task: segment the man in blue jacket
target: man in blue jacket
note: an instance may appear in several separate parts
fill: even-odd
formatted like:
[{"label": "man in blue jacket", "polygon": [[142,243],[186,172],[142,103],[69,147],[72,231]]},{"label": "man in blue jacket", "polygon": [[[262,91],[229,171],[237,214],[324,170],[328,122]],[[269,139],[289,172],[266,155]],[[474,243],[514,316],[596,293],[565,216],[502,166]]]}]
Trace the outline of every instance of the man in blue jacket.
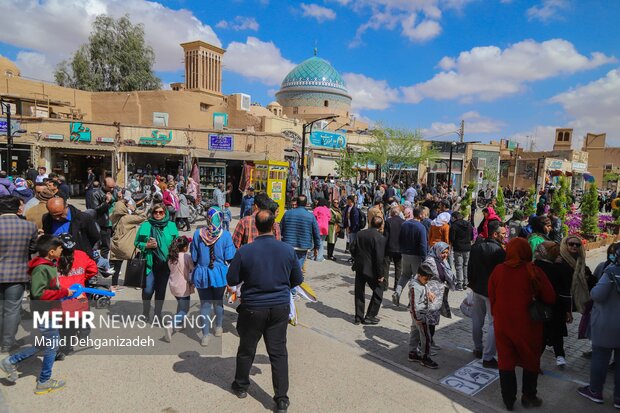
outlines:
[{"label": "man in blue jacket", "polygon": [[314,249],[314,257],[316,258],[318,254],[318,249],[321,242],[319,229],[317,221],[313,214],[306,209],[307,199],[306,195],[300,195],[298,198],[297,208],[288,210],[284,215],[280,223],[280,228],[283,241],[294,248],[300,266],[302,269],[309,249]]},{"label": "man in blue jacket", "polygon": [[413,208],[413,220],[406,221],[402,224],[399,239],[400,250],[402,258],[402,273],[392,297],[394,305],[399,306],[400,295],[403,289],[416,274],[420,265],[427,256],[428,244],[428,240],[426,228],[421,222],[422,211],[420,207]]},{"label": "man in blue jacket", "polygon": [[247,390],[250,384],[249,376],[259,339],[263,337],[271,364],[276,411],[282,413],[287,411],[289,404],[287,393],[289,385],[288,370],[288,355],[286,345],[286,333],[289,317],[290,290],[303,282],[303,276],[294,249],[285,243],[276,240],[272,233],[275,217],[271,210],[261,210],[256,214],[255,223],[260,235],[251,243],[245,245],[238,250],[230,265],[227,275],[227,281],[229,285],[243,284],[241,288],[241,303],[237,309],[238,314],[237,329],[240,340],[237,353],[235,379],[232,385],[233,392],[240,398],[247,398]]},{"label": "man in blue jacket", "polygon": [[254,187],[249,187],[241,202],[240,211],[240,218],[247,216],[252,214],[254,202]]}]

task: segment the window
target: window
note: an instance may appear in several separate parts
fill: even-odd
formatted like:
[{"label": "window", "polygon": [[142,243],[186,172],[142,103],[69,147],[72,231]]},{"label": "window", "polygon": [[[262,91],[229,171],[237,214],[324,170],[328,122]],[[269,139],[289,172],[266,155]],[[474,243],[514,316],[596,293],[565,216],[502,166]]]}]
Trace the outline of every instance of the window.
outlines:
[{"label": "window", "polygon": [[205,103],[200,103],[200,110],[205,112],[209,111],[209,109],[211,105],[209,105]]},{"label": "window", "polygon": [[153,112],[153,126],[158,127],[167,127],[168,125],[169,116],[168,113],[158,112]]},{"label": "window", "polygon": [[298,114],[298,109],[300,108],[296,107],[293,107],[293,114]]},{"label": "window", "polygon": [[324,107],[329,107],[329,102],[330,101],[326,100],[324,102]]}]

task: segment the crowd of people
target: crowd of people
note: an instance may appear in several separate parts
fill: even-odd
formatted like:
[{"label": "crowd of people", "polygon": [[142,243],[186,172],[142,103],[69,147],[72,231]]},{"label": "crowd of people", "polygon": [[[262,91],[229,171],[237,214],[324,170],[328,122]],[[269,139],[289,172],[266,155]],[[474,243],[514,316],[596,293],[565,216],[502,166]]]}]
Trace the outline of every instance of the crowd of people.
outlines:
[{"label": "crowd of people", "polygon": [[[583,314],[579,337],[592,340],[590,385],[577,389],[581,395],[602,404],[602,391],[610,358],[614,355],[616,376],[615,407],[620,407],[620,367],[617,362],[620,349],[620,249],[617,244],[609,247],[607,259],[592,272],[588,267],[581,237],[564,234],[557,214],[543,206],[535,216],[525,217],[518,209],[506,223],[495,212],[495,198],[482,205],[482,220],[475,225],[476,204],[464,213],[459,206],[464,193],[450,190],[445,183],[435,186],[398,183],[355,186],[328,178],[292,199],[280,222],[275,222],[279,206],[264,193],[249,188],[243,196],[239,221],[233,229],[223,184],[216,189],[205,220],[188,238],[179,234],[180,229],[190,230],[184,207],[198,199],[198,185],[189,177],[154,177],[149,189],[130,180],[127,188],[119,188],[111,176],[98,182],[89,170],[85,212],[71,205],[61,177],[49,174],[41,167],[33,176],[11,180],[0,171],[0,219],[0,291],[2,295],[1,352],[14,352],[19,346],[16,340],[23,295],[28,287],[31,301],[51,301],[67,297],[78,306],[86,306],[84,297],[73,297],[72,284],[86,285],[96,275],[112,276],[112,289],[119,291],[122,264],[140,251],[146,260],[142,315],[148,321],[161,318],[168,289],[178,303],[173,323],[165,327],[165,341],[170,342],[189,311],[191,294],[198,292],[200,314],[216,321],[202,329],[200,343],[203,347],[223,334],[224,296],[232,291],[240,297],[237,327],[240,339],[233,392],[239,397],[247,396],[250,371],[259,337],[263,337],[270,357],[277,411],[285,412],[289,405],[286,341],[290,296],[303,281],[307,259],[339,261],[355,271],[353,324],[377,325],[384,293],[392,288],[391,301],[397,307],[408,301],[411,321],[408,359],[430,369],[439,368],[441,346],[434,338],[442,317],[451,319],[450,292],[469,290],[461,307],[471,319],[474,354],[485,368],[499,369],[503,400],[508,410],[512,410],[517,396],[516,366],[524,368],[521,401],[525,408],[543,404],[536,391],[541,355],[547,345],[553,349],[559,369],[566,365],[564,341],[575,313]],[[43,348],[29,347],[2,359],[0,367],[12,382],[17,379],[16,364],[43,349],[45,359],[34,391],[40,395],[63,387],[65,382],[51,378],[53,363],[72,351],[51,345]],[[46,337],[86,333],[43,328],[40,333]],[[344,247],[345,257],[334,255],[339,238]],[[365,301],[366,285],[372,296],[367,308]]]}]

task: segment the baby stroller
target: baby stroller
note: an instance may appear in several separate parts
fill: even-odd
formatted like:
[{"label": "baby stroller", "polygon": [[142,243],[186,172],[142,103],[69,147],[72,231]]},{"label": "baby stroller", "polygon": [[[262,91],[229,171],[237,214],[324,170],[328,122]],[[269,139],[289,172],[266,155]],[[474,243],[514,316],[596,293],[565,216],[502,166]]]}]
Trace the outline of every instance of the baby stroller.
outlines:
[{"label": "baby stroller", "polygon": [[[93,259],[97,262],[98,270],[98,274],[87,280],[86,287],[98,289],[98,290],[111,291],[111,277],[116,272],[110,267],[109,260],[102,258],[98,250],[94,250],[93,253]],[[110,297],[103,295],[86,293],[97,309],[101,309],[109,307],[110,303]]]}]

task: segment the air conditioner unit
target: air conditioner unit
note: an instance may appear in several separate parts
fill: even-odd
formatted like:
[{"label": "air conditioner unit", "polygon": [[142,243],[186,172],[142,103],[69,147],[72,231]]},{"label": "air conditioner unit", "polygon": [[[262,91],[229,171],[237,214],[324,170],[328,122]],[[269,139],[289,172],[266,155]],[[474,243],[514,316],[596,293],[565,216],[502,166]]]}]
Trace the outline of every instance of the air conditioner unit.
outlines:
[{"label": "air conditioner unit", "polygon": [[486,161],[488,161],[484,158],[472,158],[472,163],[473,167],[477,170],[482,170],[486,168]]},{"label": "air conditioner unit", "polygon": [[250,111],[251,103],[251,99],[250,95],[245,94],[241,93],[235,94],[240,97],[240,108],[241,110]]}]

